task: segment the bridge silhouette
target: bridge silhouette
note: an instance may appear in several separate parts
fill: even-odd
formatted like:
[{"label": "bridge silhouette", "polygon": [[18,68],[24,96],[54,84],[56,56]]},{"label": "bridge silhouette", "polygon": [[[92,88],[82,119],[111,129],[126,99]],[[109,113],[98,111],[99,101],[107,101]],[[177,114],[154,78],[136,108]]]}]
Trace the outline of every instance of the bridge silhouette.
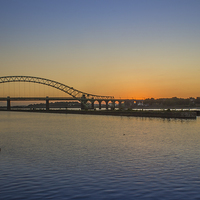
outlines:
[{"label": "bridge silhouette", "polygon": [[9,96],[0,98],[0,101],[7,101],[7,110],[11,110],[11,101],[46,101],[46,110],[49,110],[49,101],[62,100],[67,100],[65,101],[72,100],[76,100],[80,102],[81,104],[81,109],[88,109],[88,107],[87,103],[90,102],[91,104],[91,109],[94,109],[94,103],[96,100],[99,104],[99,108],[100,110],[102,106],[102,102],[105,102],[106,106],[106,109],[108,109],[108,104],[111,100],[112,104],[112,109],[115,109],[115,102],[119,102],[119,108],[121,108],[123,102],[134,101],[135,104],[143,100],[125,99],[118,99],[113,97],[115,96],[107,96],[97,95],[86,93],[64,84],[53,80],[38,77],[28,76],[2,76],[4,77],[0,77],[0,84],[2,84],[12,82],[28,82],[45,85],[55,88],[71,96],[72,97],[48,97],[50,96],[42,97],[13,97]]}]

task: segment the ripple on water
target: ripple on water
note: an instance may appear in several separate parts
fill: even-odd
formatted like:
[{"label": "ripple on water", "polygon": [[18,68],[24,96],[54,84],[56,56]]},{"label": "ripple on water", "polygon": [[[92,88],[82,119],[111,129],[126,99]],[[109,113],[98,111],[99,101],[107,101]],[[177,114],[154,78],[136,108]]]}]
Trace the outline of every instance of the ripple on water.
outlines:
[{"label": "ripple on water", "polygon": [[186,121],[182,120],[167,120],[159,119],[104,116],[95,116],[25,113],[5,113],[0,113],[0,146],[2,150],[0,154],[0,197],[3,199],[160,199],[199,199],[200,173],[199,165],[200,139],[200,123],[199,119]]}]

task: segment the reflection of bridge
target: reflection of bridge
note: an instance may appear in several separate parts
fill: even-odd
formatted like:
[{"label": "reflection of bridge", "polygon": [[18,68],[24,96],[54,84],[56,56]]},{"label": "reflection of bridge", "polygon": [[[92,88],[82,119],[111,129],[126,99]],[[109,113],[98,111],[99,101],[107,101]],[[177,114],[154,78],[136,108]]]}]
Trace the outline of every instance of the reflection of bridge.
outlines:
[{"label": "reflection of bridge", "polygon": [[[11,101],[46,101],[46,110],[49,110],[49,101],[62,100],[76,100],[80,102],[81,102],[81,109],[83,109],[87,108],[87,103],[90,102],[91,104],[91,109],[94,109],[94,103],[96,100],[99,104],[99,109],[101,109],[101,105],[104,101],[106,105],[106,109],[108,109],[108,103],[112,101],[112,108],[115,109],[115,103],[118,102],[119,104],[119,108],[121,108],[123,102],[128,101],[130,101],[129,99],[116,99],[112,96],[107,96],[95,95],[83,92],[73,88],[61,83],[48,79],[41,78],[37,77],[27,76],[3,76],[5,77],[0,77],[0,83],[19,82],[29,82],[46,85],[57,89],[73,97],[14,97],[0,98],[0,101],[7,101],[7,110],[11,110]],[[136,103],[140,101],[141,100],[133,100],[132,98],[131,101],[136,101],[134,102]]]}]

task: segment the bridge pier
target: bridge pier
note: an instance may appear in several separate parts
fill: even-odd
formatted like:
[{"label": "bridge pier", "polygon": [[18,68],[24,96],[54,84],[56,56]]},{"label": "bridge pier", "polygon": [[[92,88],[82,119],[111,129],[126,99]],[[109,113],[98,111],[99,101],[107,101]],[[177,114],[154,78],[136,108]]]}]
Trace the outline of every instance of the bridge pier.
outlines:
[{"label": "bridge pier", "polygon": [[8,95],[7,100],[7,110],[10,111],[11,110],[11,106],[10,97]]},{"label": "bridge pier", "polygon": [[112,101],[112,110],[115,110],[115,101]]},{"label": "bridge pier", "polygon": [[91,101],[91,109],[94,109],[94,101]]},{"label": "bridge pier", "polygon": [[87,109],[86,105],[87,101],[85,96],[84,94],[81,98],[81,110],[83,110]]},{"label": "bridge pier", "polygon": [[106,103],[106,110],[108,110],[108,102],[110,101],[105,101]]},{"label": "bridge pier", "polygon": [[118,101],[119,103],[119,109],[123,108],[122,107],[122,101]]},{"label": "bridge pier", "polygon": [[46,99],[46,111],[49,111],[49,100],[47,96]]},{"label": "bridge pier", "polygon": [[101,110],[101,102],[103,101],[98,101],[99,103],[99,110]]}]

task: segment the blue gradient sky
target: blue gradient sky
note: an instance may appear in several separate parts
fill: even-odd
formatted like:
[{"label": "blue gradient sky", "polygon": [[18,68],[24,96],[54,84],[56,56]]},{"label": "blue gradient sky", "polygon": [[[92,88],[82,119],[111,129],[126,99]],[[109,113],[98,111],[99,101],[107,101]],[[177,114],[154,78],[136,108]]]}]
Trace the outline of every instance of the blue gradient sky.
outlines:
[{"label": "blue gradient sky", "polygon": [[28,75],[42,77],[55,80],[86,92],[103,95],[113,95],[117,97],[151,98],[170,97],[195,97],[200,96],[200,0],[92,0],[0,0],[0,62],[1,76],[12,75]]}]

